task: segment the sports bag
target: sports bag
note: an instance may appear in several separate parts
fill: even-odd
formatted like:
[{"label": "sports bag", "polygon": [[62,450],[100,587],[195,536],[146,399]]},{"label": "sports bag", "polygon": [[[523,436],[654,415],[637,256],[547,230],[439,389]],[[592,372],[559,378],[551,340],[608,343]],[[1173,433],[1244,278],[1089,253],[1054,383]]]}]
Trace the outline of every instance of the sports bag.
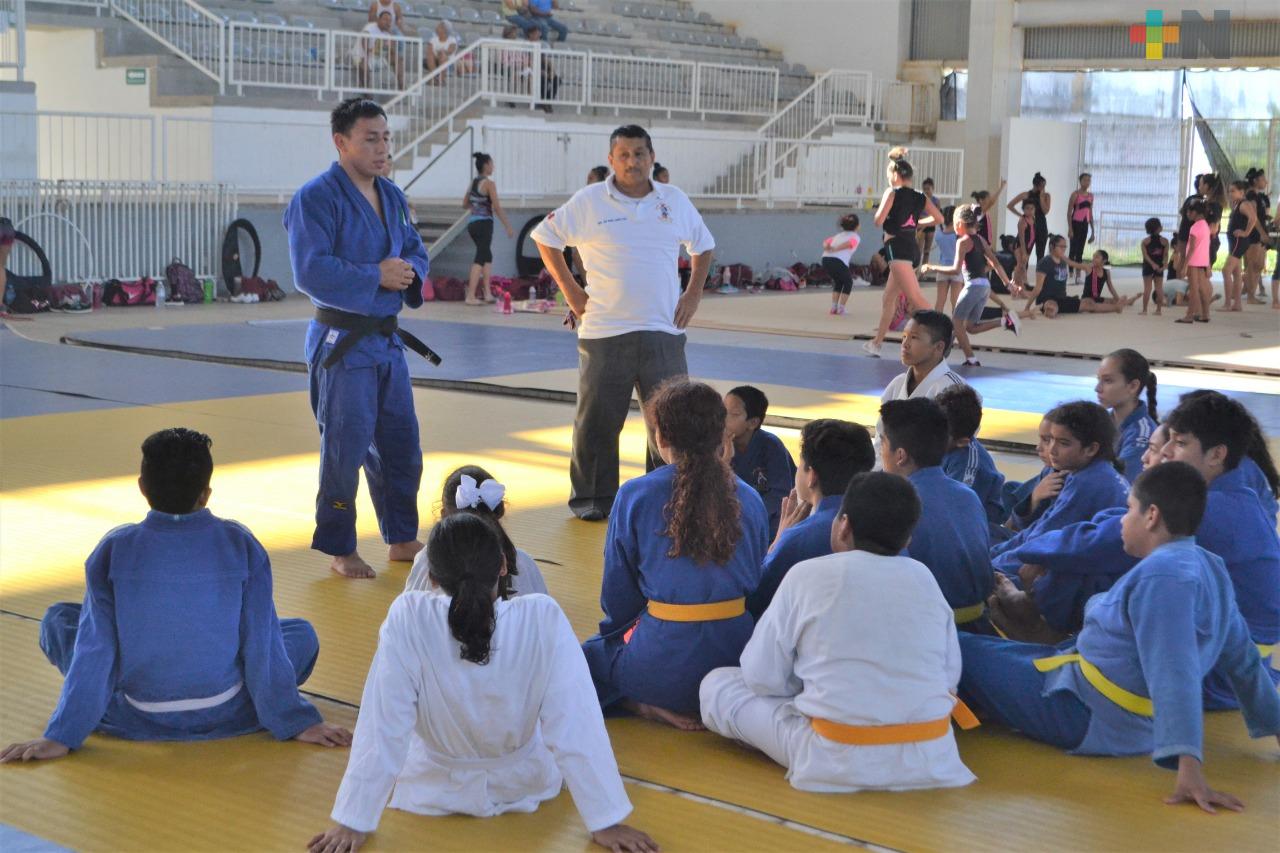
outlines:
[{"label": "sports bag", "polygon": [[455,277],[439,277],[434,279],[432,283],[436,301],[463,301],[466,296],[466,283]]},{"label": "sports bag", "polygon": [[103,290],[102,303],[107,306],[122,306],[155,305],[155,299],[156,281],[148,276],[136,281],[122,281],[118,279],[110,279],[104,283]]},{"label": "sports bag", "polygon": [[173,258],[170,263],[165,269],[165,278],[168,300],[177,302],[190,303],[203,303],[203,288],[192,269],[177,258]]}]

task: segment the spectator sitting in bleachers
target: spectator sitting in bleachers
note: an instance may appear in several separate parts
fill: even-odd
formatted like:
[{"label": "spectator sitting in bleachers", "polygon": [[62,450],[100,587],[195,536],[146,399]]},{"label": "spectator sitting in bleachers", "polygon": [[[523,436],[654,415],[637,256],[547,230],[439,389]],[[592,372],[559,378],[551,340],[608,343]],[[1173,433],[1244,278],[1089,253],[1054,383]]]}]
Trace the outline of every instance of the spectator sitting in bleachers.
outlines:
[{"label": "spectator sitting in bleachers", "polygon": [[366,24],[362,30],[364,36],[352,46],[351,57],[356,68],[357,84],[360,88],[383,88],[380,84],[388,66],[394,70],[398,89],[404,89],[404,70],[394,39],[392,12],[384,10],[378,14],[377,21]]},{"label": "spectator sitting in bleachers", "polygon": [[[556,73],[552,58],[544,53],[540,58],[541,71],[540,98],[544,101],[554,101],[557,97],[560,84],[560,77]],[[538,42],[541,37],[540,31],[534,26],[525,31],[526,38],[531,42]],[[553,111],[552,105],[548,103],[539,103],[538,108],[548,113]],[[526,73],[532,77],[532,69],[526,69]],[[532,61],[531,55],[527,60]]]},{"label": "spectator sitting in bleachers", "polygon": [[415,28],[406,25],[404,18],[404,7],[398,0],[372,0],[369,6],[368,15],[368,22],[376,24],[379,15],[384,12],[390,12],[393,18],[393,34],[397,35],[412,36],[416,34]]},{"label": "spectator sitting in bleachers", "polygon": [[[460,48],[460,40],[450,22],[441,20],[436,26],[432,38],[424,44],[424,66],[428,73],[447,63],[453,58]],[[443,81],[443,74],[432,81],[433,85],[441,85]]]},{"label": "spectator sitting in bleachers", "polygon": [[[502,0],[500,14],[504,20],[521,33],[537,26],[534,22],[529,11],[527,0]],[[504,31],[504,38],[508,37]]]},{"label": "spectator sitting in bleachers", "polygon": [[553,9],[559,8],[558,0],[528,0],[527,7],[533,25],[539,29],[543,40],[550,41],[548,29],[555,30],[559,35],[558,42],[564,42],[567,38],[569,28],[551,16]]}]

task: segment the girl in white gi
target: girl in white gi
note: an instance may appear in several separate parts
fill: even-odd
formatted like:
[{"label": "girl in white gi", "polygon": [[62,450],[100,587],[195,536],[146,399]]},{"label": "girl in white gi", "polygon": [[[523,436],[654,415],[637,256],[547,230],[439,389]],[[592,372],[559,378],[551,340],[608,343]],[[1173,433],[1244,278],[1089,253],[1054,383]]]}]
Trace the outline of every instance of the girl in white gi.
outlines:
[{"label": "girl in white gi", "polygon": [[1089,599],[1082,630],[1072,642],[1057,647],[972,635],[960,639],[964,657],[963,692],[998,720],[1037,740],[1083,755],[1150,755],[1157,765],[1177,771],[1174,793],[1164,801],[1169,804],[1193,802],[1212,814],[1216,805],[1239,811],[1244,805],[1232,795],[1210,789],[1203,773],[1203,737],[1202,678],[1211,673],[1222,678],[1237,698],[1251,737],[1280,736],[1280,699],[1237,605],[1231,581],[1221,559],[1197,545],[1193,535],[1202,522],[1208,491],[1201,474],[1186,463],[1172,461],[1147,469],[1134,483],[1122,522],[1123,550],[1141,561],[1108,590]]},{"label": "girl in white gi", "polygon": [[623,787],[585,661],[566,617],[551,598],[535,594],[501,600],[497,583],[506,570],[502,546],[491,525],[475,515],[460,513],[443,518],[433,529],[427,545],[432,590],[404,592],[390,607],[364,690],[350,760],[331,816],[338,824],[309,841],[311,853],[354,851],[375,828],[385,805],[425,815],[461,813],[484,817],[515,811],[532,813],[542,801],[557,797],[565,781],[594,841],[609,849],[646,853],[659,849],[647,835],[620,823],[633,809]]},{"label": "girl in white gi", "polygon": [[[482,467],[468,464],[453,471],[445,480],[441,502],[441,518],[461,512],[471,513],[491,523],[500,540],[508,571],[499,579],[499,594],[504,599],[513,594],[548,593],[547,587],[537,564],[529,554],[515,547],[501,524],[506,509],[505,486],[499,483]],[[431,587],[428,554],[424,548],[415,559],[404,590],[428,591]]]},{"label": "girl in white gi", "polygon": [[832,554],[799,563],[787,574],[742,654],[740,667],[714,669],[701,684],[702,720],[708,729],[755,746],[787,769],[787,778],[796,789],[823,792],[921,789],[965,786],[976,778],[961,762],[950,723],[953,713],[966,729],[978,723],[953,696],[960,677],[960,656],[953,613],[929,569],[912,558],[897,556],[908,543],[922,507],[910,482],[888,473],[865,473],[853,477],[831,529]]}]

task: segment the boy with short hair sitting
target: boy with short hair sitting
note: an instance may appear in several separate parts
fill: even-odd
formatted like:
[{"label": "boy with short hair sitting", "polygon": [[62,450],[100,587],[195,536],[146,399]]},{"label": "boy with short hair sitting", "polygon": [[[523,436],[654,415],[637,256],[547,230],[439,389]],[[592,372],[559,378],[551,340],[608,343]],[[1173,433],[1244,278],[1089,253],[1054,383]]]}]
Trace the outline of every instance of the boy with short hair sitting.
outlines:
[{"label": "boy with short hair sitting", "polygon": [[1003,500],[1005,477],[999,472],[990,454],[977,438],[983,412],[981,395],[969,385],[958,385],[942,390],[935,399],[947,417],[950,444],[941,466],[947,475],[971,488],[980,499],[990,525],[1000,530],[1008,515]]},{"label": "boy with short hair sitting", "polygon": [[801,432],[801,461],[794,478],[794,488],[783,502],[780,529],[763,563],[763,577],[756,591],[747,597],[747,609],[758,620],[768,606],[784,576],[797,563],[831,553],[830,530],[849,482],[856,474],[873,470],[875,459],[870,433],[864,426],[836,419],[819,419],[806,423]]},{"label": "boy with short hair sitting", "polygon": [[153,434],[143,443],[139,487],[152,509],[141,523],[122,525],[107,534],[86,561],[86,592],[83,604],[61,603],[50,608],[41,623],[41,649],[65,676],[61,697],[42,739],[11,745],[0,753],[0,762],[58,758],[79,747],[94,730],[132,740],[200,740],[228,737],[268,729],[278,740],[294,739],[326,746],[350,746],[351,732],[326,723],[297,689],[311,673],[319,651],[314,629],[302,619],[278,621],[272,599],[272,579],[268,555],[251,533],[237,522],[217,518],[205,508],[213,464],[207,435],[176,427]]},{"label": "boy with short hair sitting", "polygon": [[832,554],[799,563],[786,574],[741,656],[741,666],[713,669],[702,681],[700,691],[701,718],[709,730],[754,746],[785,767],[792,787],[809,791],[900,790],[968,785],[975,777],[961,761],[949,720],[953,712],[966,728],[978,723],[952,696],[959,677],[958,645],[952,612],[927,567],[902,555],[920,512],[920,502],[909,482],[887,473],[861,473],[852,479],[831,532]]},{"label": "boy with short hair sitting", "polygon": [[1231,795],[1210,790],[1202,772],[1203,723],[1201,680],[1210,674],[1220,677],[1238,699],[1251,737],[1275,736],[1280,742],[1280,699],[1235,602],[1235,595],[1222,560],[1197,545],[1194,536],[1205,510],[1207,489],[1202,476],[1189,464],[1169,462],[1144,471],[1134,483],[1122,523],[1123,549],[1141,561],[1110,589],[1088,600],[1083,628],[1072,645],[1058,647],[966,634],[960,640],[964,658],[962,695],[988,711],[991,717],[1035,739],[1078,754],[1119,756],[1148,753],[1159,766],[1178,770],[1175,791],[1167,803],[1194,802],[1210,813],[1216,804],[1237,810],[1243,805]]},{"label": "boy with short hair sitting", "polygon": [[954,610],[956,624],[964,626],[984,619],[985,602],[994,585],[987,518],[974,491],[947,476],[940,466],[948,443],[948,421],[937,402],[924,398],[885,402],[879,411],[885,435],[880,447],[883,470],[907,478],[918,492],[922,508],[920,520],[904,553],[926,565],[934,575],[947,600]]}]

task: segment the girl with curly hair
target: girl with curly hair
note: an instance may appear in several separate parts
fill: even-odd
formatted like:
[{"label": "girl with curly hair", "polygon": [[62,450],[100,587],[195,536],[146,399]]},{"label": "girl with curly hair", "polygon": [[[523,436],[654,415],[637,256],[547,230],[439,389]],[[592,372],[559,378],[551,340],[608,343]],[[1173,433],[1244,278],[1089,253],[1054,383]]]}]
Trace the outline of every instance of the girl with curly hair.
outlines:
[{"label": "girl with curly hair", "polygon": [[706,384],[678,378],[663,386],[651,400],[646,413],[660,454],[666,465],[621,486],[611,514],[605,549],[600,633],[582,644],[603,707],[619,704],[632,712],[685,729],[700,729],[698,693],[701,679],[714,668],[735,665],[754,628],[744,598],[758,586],[768,541],[768,517],[758,492],[733,474],[725,452],[726,410],[721,396]]}]

